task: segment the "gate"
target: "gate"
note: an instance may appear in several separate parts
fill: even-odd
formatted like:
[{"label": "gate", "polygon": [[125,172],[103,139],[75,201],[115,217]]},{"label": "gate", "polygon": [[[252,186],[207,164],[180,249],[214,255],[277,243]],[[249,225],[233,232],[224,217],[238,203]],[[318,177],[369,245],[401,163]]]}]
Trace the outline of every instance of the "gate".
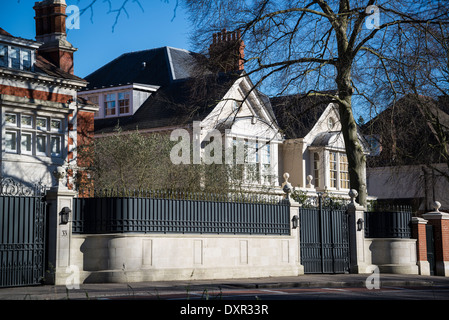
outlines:
[{"label": "gate", "polygon": [[300,208],[299,212],[300,224],[300,242],[301,262],[304,267],[304,273],[349,273],[350,260],[348,222],[348,217],[346,208],[341,207],[334,205],[330,200],[328,205],[323,206],[323,199],[318,197],[318,205],[314,207]]},{"label": "gate", "polygon": [[435,260],[435,256],[434,237],[433,226],[427,223],[426,228],[426,239],[427,255],[427,259],[429,263],[430,273],[430,275],[435,275],[435,265],[436,267]]},{"label": "gate", "polygon": [[0,188],[0,287],[7,287],[37,285],[41,283],[45,271],[46,207],[44,199],[44,189],[41,185],[29,187],[16,182],[9,178],[1,179]]}]

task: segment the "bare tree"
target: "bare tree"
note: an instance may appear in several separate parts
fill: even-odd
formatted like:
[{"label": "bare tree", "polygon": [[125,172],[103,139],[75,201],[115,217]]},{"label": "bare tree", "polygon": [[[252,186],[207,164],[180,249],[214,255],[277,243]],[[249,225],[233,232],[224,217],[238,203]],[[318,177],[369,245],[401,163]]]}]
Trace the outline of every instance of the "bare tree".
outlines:
[{"label": "bare tree", "polygon": [[[357,133],[357,125],[354,118],[353,97],[363,97],[371,104],[375,104],[372,93],[376,83],[381,87],[390,81],[385,63],[401,43],[401,28],[405,25],[426,24],[433,25],[449,23],[448,16],[436,10],[435,3],[423,4],[413,0],[327,0],[293,0],[279,1],[264,0],[250,1],[236,0],[232,1],[206,0],[191,1],[187,0],[185,4],[198,31],[194,34],[197,45],[204,47],[204,43],[210,43],[211,34],[223,28],[230,30],[241,30],[246,43],[245,60],[245,67],[248,74],[257,77],[256,85],[264,84],[271,94],[277,94],[306,92],[310,95],[325,95],[338,103],[343,136],[349,161],[351,188],[358,190],[360,203],[365,204],[367,194],[365,177],[363,171],[366,161]],[[332,95],[320,92],[335,88],[338,94]]]}]

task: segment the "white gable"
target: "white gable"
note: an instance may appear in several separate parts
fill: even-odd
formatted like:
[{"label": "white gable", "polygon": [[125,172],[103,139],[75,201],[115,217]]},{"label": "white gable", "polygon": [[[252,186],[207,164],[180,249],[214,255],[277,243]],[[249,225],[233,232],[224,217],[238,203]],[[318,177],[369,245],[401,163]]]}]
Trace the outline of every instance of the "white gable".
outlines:
[{"label": "white gable", "polygon": [[247,77],[242,77],[237,80],[213,110],[201,123],[201,127],[207,131],[214,129],[222,130],[227,129],[229,134],[245,137],[256,137],[270,139],[280,140],[281,136],[279,133],[279,129],[273,118],[271,117],[262,100],[258,95],[255,90],[251,90],[252,85]]}]

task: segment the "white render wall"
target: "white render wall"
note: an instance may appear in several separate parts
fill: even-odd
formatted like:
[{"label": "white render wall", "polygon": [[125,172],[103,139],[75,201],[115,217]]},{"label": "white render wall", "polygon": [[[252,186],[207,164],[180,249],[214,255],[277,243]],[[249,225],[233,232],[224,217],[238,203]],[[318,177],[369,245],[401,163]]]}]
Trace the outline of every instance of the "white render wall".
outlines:
[{"label": "white render wall", "polygon": [[410,274],[419,274],[419,269],[417,264],[416,239],[384,238],[365,238],[365,252],[368,252],[367,259],[368,257],[367,265],[373,265],[378,267],[381,273]]},{"label": "white render wall", "polygon": [[129,282],[150,281],[241,278],[283,276],[296,276],[303,273],[303,269],[299,264],[299,242],[294,229],[292,236],[243,236],[209,235],[141,235],[134,234],[122,235],[91,235],[86,236],[72,235],[70,264],[80,267],[80,283],[99,282]]}]

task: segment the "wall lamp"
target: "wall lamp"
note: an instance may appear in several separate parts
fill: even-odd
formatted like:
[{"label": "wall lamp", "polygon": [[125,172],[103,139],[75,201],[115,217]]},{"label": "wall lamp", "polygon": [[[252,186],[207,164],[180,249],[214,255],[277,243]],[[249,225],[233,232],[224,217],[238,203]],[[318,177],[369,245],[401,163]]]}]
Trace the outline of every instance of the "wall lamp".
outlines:
[{"label": "wall lamp", "polygon": [[357,231],[362,231],[364,228],[364,220],[361,218],[360,217],[357,221]]},{"label": "wall lamp", "polygon": [[298,215],[294,215],[296,216],[293,216],[292,221],[292,228],[294,229],[298,228],[299,224],[299,219]]},{"label": "wall lamp", "polygon": [[69,216],[71,212],[71,209],[67,207],[64,207],[59,214],[60,216],[60,223],[61,225],[65,225],[68,224],[69,220]]}]

